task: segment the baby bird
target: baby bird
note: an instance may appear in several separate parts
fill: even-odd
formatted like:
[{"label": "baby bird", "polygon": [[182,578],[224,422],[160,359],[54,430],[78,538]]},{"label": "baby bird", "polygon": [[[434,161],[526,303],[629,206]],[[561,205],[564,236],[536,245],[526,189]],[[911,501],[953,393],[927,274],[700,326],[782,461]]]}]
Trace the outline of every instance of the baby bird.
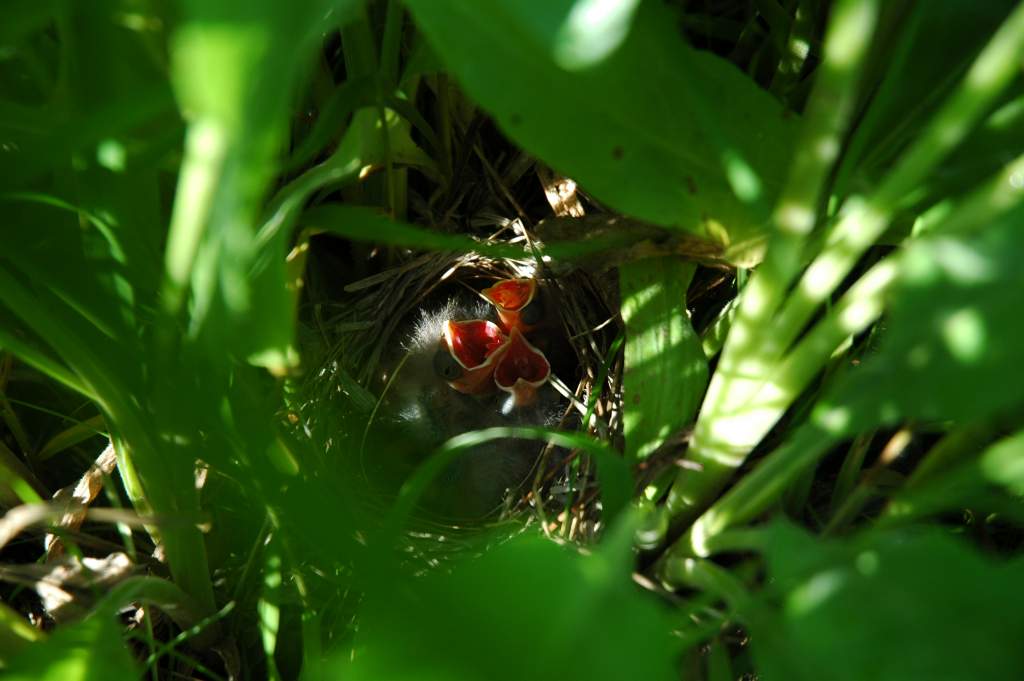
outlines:
[{"label": "baby bird", "polygon": [[[422,310],[403,346],[401,356],[393,358],[392,376],[384,398],[384,417],[415,442],[422,457],[450,438],[463,433],[499,426],[553,426],[560,415],[561,397],[546,380],[550,370],[546,358],[514,330],[512,339],[501,330],[493,306],[465,292],[449,297],[442,305]],[[517,492],[529,481],[544,443],[535,440],[504,438],[481,443],[466,451],[436,480],[424,503],[428,509],[459,520],[482,519],[500,508],[506,495]]]}]

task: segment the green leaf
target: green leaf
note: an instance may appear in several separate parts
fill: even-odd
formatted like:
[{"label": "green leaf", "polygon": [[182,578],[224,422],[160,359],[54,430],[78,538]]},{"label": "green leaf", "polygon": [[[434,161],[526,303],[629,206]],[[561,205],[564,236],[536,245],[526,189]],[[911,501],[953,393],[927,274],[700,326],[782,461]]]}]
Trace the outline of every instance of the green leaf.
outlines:
[{"label": "green leaf", "polygon": [[133,679],[138,677],[138,671],[120,637],[119,629],[112,620],[99,616],[94,616],[78,623],[58,628],[47,640],[30,645],[24,652],[12,659],[3,676],[11,681],[89,681],[101,679]]},{"label": "green leaf", "polygon": [[[1024,524],[1024,509],[1019,498],[1024,492],[1024,430],[995,442],[978,455],[978,450],[987,439],[977,426],[969,426],[953,432],[934,446],[908,483],[891,501],[879,523],[902,524],[944,512],[961,512],[966,508],[983,520],[979,525],[984,528],[990,522]],[[928,477],[920,475],[928,464],[932,464]]]},{"label": "green leaf", "polygon": [[838,680],[904,681],[908,679],[1007,681],[1018,678],[1024,663],[1024,649],[1019,645],[1024,629],[1024,593],[1017,587],[1024,576],[1024,564],[1020,560],[999,564],[937,530],[865,535],[849,542],[825,543],[781,522],[771,529],[765,543],[771,585],[762,596],[776,611],[767,617],[762,609],[752,621],[751,638],[758,669],[766,681],[818,679],[826,669],[828,678]]},{"label": "green leaf", "polygon": [[261,205],[276,167],[287,124],[288,104],[297,87],[300,70],[314,55],[327,22],[346,22],[360,0],[320,0],[297,7],[278,3],[235,0],[218,3],[191,0],[184,3],[183,16],[172,41],[172,79],[183,110],[189,116],[189,129],[167,249],[166,272],[162,293],[166,312],[175,318],[183,313],[189,289],[192,295],[190,328],[194,337],[276,371],[282,371],[298,362],[293,346],[295,298],[286,286],[285,238],[271,242],[268,250],[258,247],[256,223]]},{"label": "green leaf", "polygon": [[701,343],[691,326],[686,305],[686,292],[696,268],[695,264],[672,258],[655,258],[631,263],[620,268],[621,313],[626,326],[625,371],[623,379],[624,430],[627,460],[634,461],[645,458],[673,434],[692,422],[707,386],[708,370]]},{"label": "green leaf", "polygon": [[1024,495],[1024,429],[1000,441],[985,451],[979,463],[983,474],[990,480],[1005,486],[1017,495]]},{"label": "green leaf", "polygon": [[946,419],[969,420],[1024,401],[1018,382],[1007,379],[1007,369],[1024,364],[1024,345],[1018,341],[1024,328],[1018,309],[1024,289],[1024,272],[1019,265],[1019,254],[1024,246],[1024,235],[1019,227],[1024,211],[1018,207],[973,237],[937,236],[917,242],[902,255],[902,278],[891,308],[891,317],[876,356],[850,372],[829,401],[834,406],[829,420],[847,434],[905,419],[931,420]]},{"label": "green leaf", "polygon": [[874,185],[891,166],[893,161],[918,132],[953,88],[971,62],[1015,4],[1012,0],[999,0],[975,6],[952,0],[941,0],[918,4],[902,22],[895,21],[902,8],[897,2],[888,7],[888,25],[899,24],[898,34],[889,49],[876,49],[874,67],[880,84],[854,134],[841,164],[835,189],[841,196],[852,188]]},{"label": "green leaf", "polygon": [[290,156],[287,167],[291,170],[301,169],[343,129],[350,116],[358,109],[375,105],[379,99],[382,85],[377,78],[370,76],[358,78],[351,78],[338,85],[324,103],[312,130]]},{"label": "green leaf", "polygon": [[[1024,325],[1018,311],[1024,288],[1024,274],[1017,261],[1024,244],[1024,233],[1019,227],[1024,207],[1016,207],[978,233],[969,235],[936,235],[916,241],[898,256],[901,275],[877,353],[841,375],[814,409],[810,418],[793,431],[786,442],[743,478],[697,521],[681,545],[702,555],[708,550],[710,538],[729,526],[752,519],[772,505],[790,483],[827,453],[831,446],[846,437],[907,420],[969,422],[979,418],[1011,412],[1024,402],[1019,383],[1006,375],[1024,363],[1024,344],[1018,342]],[[845,312],[854,319],[871,305],[848,305]]]},{"label": "green leaf", "polygon": [[1004,165],[1014,160],[1024,149],[1024,91],[1018,83],[1014,98],[995,109],[972,133],[963,144],[942,163],[912,198],[916,206],[927,206],[936,202],[956,197],[973,188]]},{"label": "green leaf", "polygon": [[[48,171],[56,171],[66,201],[83,204],[72,192],[78,184],[66,182],[73,165],[75,173],[89,164],[132,166],[142,151],[165,144],[168,137],[174,138],[178,122],[160,51],[153,39],[160,35],[137,30],[141,22],[161,23],[148,9],[140,6],[129,16],[119,0],[97,0],[86,3],[34,3],[31,13],[49,8],[57,14],[44,24],[45,40],[28,40],[14,52],[29,61],[52,62],[55,73],[39,86],[42,95],[31,101],[49,102],[44,107],[14,100],[0,103],[0,131],[6,144],[0,157],[0,177],[7,189],[40,189]],[[132,216],[149,236],[161,223],[145,212]],[[12,20],[8,13],[28,8],[5,6],[4,28],[30,18],[26,13]],[[121,178],[129,183],[137,183],[145,178]],[[24,81],[31,74],[19,74]]]},{"label": "green leaf", "polygon": [[[398,589],[389,581],[367,598],[360,627],[360,645],[351,664],[337,662],[338,677],[365,679],[428,678],[441,679],[587,679],[594,681],[628,678],[676,679],[674,646],[665,615],[650,596],[637,589],[630,579],[629,531],[624,533],[625,541],[615,541],[615,549],[585,556],[537,537],[520,537],[479,558],[462,563],[450,574],[434,574]],[[567,654],[574,650],[586,650],[584,655]]]},{"label": "green leaf", "polygon": [[34,627],[17,611],[4,603],[0,603],[0,661],[6,666],[13,655],[25,649],[30,644],[45,640],[46,635]]},{"label": "green leaf", "polygon": [[660,3],[644,2],[634,14],[627,36],[613,34],[629,26],[629,11],[617,16],[618,28],[598,27],[592,39],[622,41],[617,45],[594,46],[597,52],[581,61],[566,58],[580,45],[577,22],[590,3],[504,0],[485,4],[468,0],[411,0],[408,4],[421,29],[470,95],[484,106],[517,143],[575,179],[590,192],[619,211],[662,225],[688,230],[729,246],[735,260],[756,261],[760,253],[743,251],[760,243],[769,208],[779,191],[792,146],[796,119],[783,117],[782,107],[733,66],[716,56],[689,48],[681,39],[674,14]]},{"label": "green leaf", "polygon": [[110,224],[93,215],[78,212],[77,208],[53,197],[30,195],[17,195],[0,199],[8,221],[5,237],[9,249],[0,254],[0,263],[7,271],[20,273],[26,286],[40,291],[38,295],[61,302],[43,312],[49,314],[63,307],[65,318],[89,327],[90,333],[111,340],[126,340],[133,325],[135,296],[122,249]]},{"label": "green leaf", "polygon": [[59,4],[56,0],[8,0],[4,7],[4,21],[0,30],[0,45],[8,46],[16,43],[18,38],[27,33],[45,27],[58,12]]}]

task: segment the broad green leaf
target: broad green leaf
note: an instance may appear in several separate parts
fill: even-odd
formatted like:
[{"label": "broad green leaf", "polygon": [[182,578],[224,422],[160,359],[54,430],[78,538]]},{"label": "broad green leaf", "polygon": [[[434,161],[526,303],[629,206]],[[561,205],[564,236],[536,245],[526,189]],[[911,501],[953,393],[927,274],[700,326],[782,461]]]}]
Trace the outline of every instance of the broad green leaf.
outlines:
[{"label": "broad green leaf", "polygon": [[[390,581],[367,597],[363,611],[358,647],[350,665],[338,661],[336,669],[348,678],[380,680],[406,678],[455,679],[637,679],[676,679],[674,645],[665,615],[650,596],[635,587],[630,578],[628,532],[616,545],[619,550],[583,556],[538,537],[520,537],[475,560],[464,562],[449,574],[435,573],[396,590]],[[574,650],[586,650],[586,654],[568,654]]]},{"label": "broad green leaf", "polygon": [[938,530],[913,530],[900,533],[868,534],[849,541],[825,544],[788,525],[778,524],[770,531],[765,542],[770,582],[761,599],[776,609],[772,617],[759,610],[750,632],[758,670],[766,681],[820,679],[825,669],[829,679],[850,680],[905,681],[909,679],[1007,681],[1018,678],[1024,663],[1024,648],[1019,644],[1024,633],[1024,593],[1017,587],[1024,576],[1024,563],[1019,560],[1000,564]]},{"label": "broad green leaf", "polygon": [[[70,153],[80,153],[87,158],[101,154],[102,145],[109,140],[125,141],[127,131],[146,126],[163,127],[173,114],[173,102],[166,83],[158,83],[139,90],[118,91],[100,103],[97,109],[86,112],[71,112],[38,108],[27,108],[0,102],[0,130],[9,146],[7,152],[0,156],[0,179],[7,190],[26,190],[35,187],[35,183],[49,171],[56,170],[67,172],[71,167]],[[166,144],[168,139],[176,141],[176,131],[172,129],[148,142]]]},{"label": "broad green leaf", "polygon": [[[102,225],[113,255],[139,304],[150,308],[160,279],[159,262],[165,227],[156,167],[170,148],[163,134],[155,135],[126,125],[94,142],[75,155],[73,164],[75,181],[67,189],[73,193],[64,197],[91,218],[91,222]],[[130,28],[131,22],[117,22],[116,17],[122,6],[121,0],[98,0],[73,6],[66,47],[74,72],[70,89],[77,115],[87,116],[102,110],[125,93],[144,93],[157,102],[170,103],[170,87],[163,65],[141,32]],[[176,147],[180,141],[180,120],[175,116],[164,116],[157,120],[171,133],[170,142]],[[139,21],[144,20],[146,8],[141,8]]]},{"label": "broad green leaf", "polygon": [[929,178],[913,198],[915,206],[927,206],[939,201],[957,197],[972,189],[1002,166],[1012,161],[1024,151],[1024,89],[1018,84],[1012,98],[995,109],[968,138]]},{"label": "broad green leaf", "polygon": [[[114,339],[136,323],[137,303],[147,304],[152,298],[144,296],[140,302],[135,289],[152,292],[152,267],[156,257],[155,252],[148,252],[148,258],[134,248],[130,259],[124,248],[125,241],[134,241],[135,234],[117,223],[113,213],[102,209],[97,214],[56,197],[38,194],[17,194],[0,198],[0,207],[4,207],[9,220],[8,235],[11,248],[9,254],[0,254],[12,271],[20,270],[28,280],[37,285],[45,282],[45,288],[79,314],[104,335]],[[83,185],[89,183],[88,172],[80,177]],[[60,268],[52,266],[57,262],[62,263]]]},{"label": "broad green leaf", "polygon": [[[1020,502],[1020,495],[1024,493],[1024,430],[996,442],[979,453],[985,438],[977,428],[959,430],[965,437],[943,451],[951,436],[935,445],[904,488],[896,493],[879,522],[885,524],[902,524],[944,512],[961,512],[966,508],[983,519],[979,525],[984,528],[991,522],[1000,524],[1008,522],[1018,525],[1024,524],[1024,506]],[[932,464],[926,476],[919,475],[927,464]]]},{"label": "broad green leaf", "polygon": [[[136,188],[149,178],[142,176],[128,178],[122,173],[129,168],[138,176],[138,159],[157,145],[166,149],[169,138],[176,143],[177,123],[160,47],[163,20],[142,4],[133,5],[130,15],[121,0],[96,0],[86,3],[32,3],[32,8],[5,5],[4,28],[19,26],[19,21],[49,9],[51,14],[31,40],[27,38],[14,49],[17,82],[38,81],[36,97],[19,96],[15,89],[3,88],[5,101],[0,104],[0,133],[4,140],[4,153],[0,155],[0,177],[7,190],[55,190],[65,200],[91,209],[96,208],[76,194],[79,182],[67,182],[73,174],[87,179],[84,189],[91,183],[85,168],[94,167],[116,168],[123,182],[137,185],[133,193],[109,192],[107,199],[123,199],[138,208],[146,194]],[[130,217],[135,229],[156,245],[153,234],[162,224],[153,211],[140,211]],[[52,176],[59,188],[46,185]]]},{"label": "broad green leaf", "polygon": [[674,258],[655,258],[631,263],[620,268],[621,313],[626,326],[625,371],[623,379],[624,430],[627,459],[633,461],[647,457],[670,436],[692,422],[707,385],[707,365],[700,340],[692,329],[686,306],[686,292],[697,266]]},{"label": "broad green leaf", "polygon": [[75,624],[60,627],[46,640],[31,644],[26,650],[9,662],[9,666],[4,670],[4,678],[13,681],[97,681],[101,679],[119,680],[137,678],[139,672],[130,656],[127,648],[121,640],[119,628],[112,619],[97,615]]},{"label": "broad green leaf", "polygon": [[[756,261],[768,210],[780,189],[793,141],[795,118],[785,118],[781,106],[729,63],[716,56],[689,48],[680,36],[673,11],[656,2],[643,3],[631,17],[628,10],[615,16],[616,25],[581,28],[580,14],[594,9],[594,16],[608,18],[592,3],[570,0],[522,2],[511,0],[481,3],[470,0],[412,0],[408,3],[421,30],[471,96],[489,111],[514,141],[578,181],[595,196],[618,210],[656,224],[688,230],[728,246],[735,261]],[[566,57],[582,44],[577,31],[594,30],[593,40],[613,40],[617,45],[592,45],[593,54],[582,60]]]}]

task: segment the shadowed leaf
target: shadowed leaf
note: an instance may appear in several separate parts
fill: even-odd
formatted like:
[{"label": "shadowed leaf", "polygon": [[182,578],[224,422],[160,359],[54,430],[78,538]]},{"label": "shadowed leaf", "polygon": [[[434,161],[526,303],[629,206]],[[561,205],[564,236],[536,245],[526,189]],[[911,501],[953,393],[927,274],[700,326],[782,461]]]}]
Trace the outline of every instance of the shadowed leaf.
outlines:
[{"label": "shadowed leaf", "polygon": [[1024,665],[1024,651],[1019,644],[1024,628],[1024,597],[1018,587],[1024,571],[1021,560],[999,565],[950,537],[935,531],[925,531],[867,535],[851,542],[823,544],[793,527],[780,524],[773,528],[765,544],[773,587],[765,596],[779,607],[773,617],[759,621],[753,628],[754,653],[765,681],[817,679],[826,668],[830,679],[896,681],[910,679],[1012,681]]}]

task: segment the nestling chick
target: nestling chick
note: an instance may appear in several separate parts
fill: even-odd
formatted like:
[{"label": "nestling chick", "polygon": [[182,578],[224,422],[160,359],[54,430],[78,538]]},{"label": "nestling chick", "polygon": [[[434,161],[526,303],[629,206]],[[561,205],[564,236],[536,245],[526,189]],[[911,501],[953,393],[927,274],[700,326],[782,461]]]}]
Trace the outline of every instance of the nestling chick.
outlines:
[{"label": "nestling chick", "polygon": [[[545,380],[550,369],[541,353],[533,354],[523,339],[512,344],[497,325],[498,320],[491,305],[466,293],[453,296],[439,306],[421,312],[398,357],[393,358],[392,378],[384,399],[385,418],[414,439],[422,456],[452,437],[467,432],[501,426],[552,426],[558,421],[561,397]],[[533,440],[507,438],[486,442],[467,451],[443,473],[428,495],[427,505],[431,510],[460,519],[482,518],[501,507],[505,495],[519,490],[528,482],[543,444]]]}]

